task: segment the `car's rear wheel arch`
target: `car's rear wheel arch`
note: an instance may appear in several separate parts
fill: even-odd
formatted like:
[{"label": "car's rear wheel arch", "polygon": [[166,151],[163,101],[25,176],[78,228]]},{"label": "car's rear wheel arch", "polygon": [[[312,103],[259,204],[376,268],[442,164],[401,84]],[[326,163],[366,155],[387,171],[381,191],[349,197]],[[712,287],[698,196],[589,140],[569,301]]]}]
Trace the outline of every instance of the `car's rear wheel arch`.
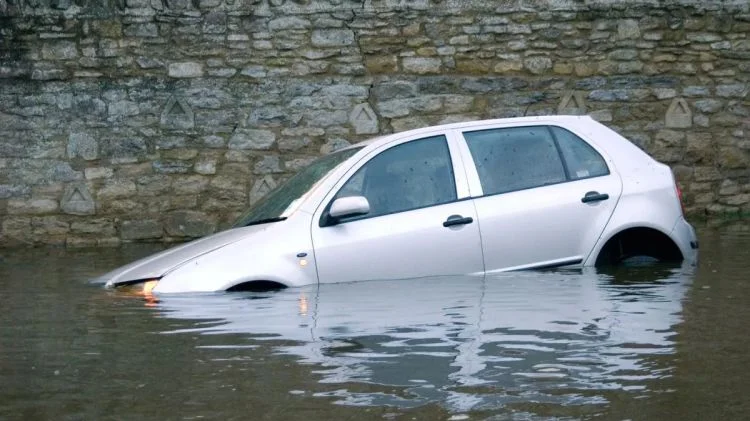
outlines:
[{"label": "car's rear wheel arch", "polygon": [[276,281],[264,280],[251,280],[238,283],[226,289],[227,292],[247,292],[245,291],[254,292],[263,292],[279,290],[287,288],[287,285]]},{"label": "car's rear wheel arch", "polygon": [[595,267],[609,266],[621,264],[626,260],[638,257],[647,257],[663,262],[681,262],[684,258],[683,254],[678,245],[666,233],[654,228],[643,226],[625,228],[609,238],[599,251],[595,261]]}]

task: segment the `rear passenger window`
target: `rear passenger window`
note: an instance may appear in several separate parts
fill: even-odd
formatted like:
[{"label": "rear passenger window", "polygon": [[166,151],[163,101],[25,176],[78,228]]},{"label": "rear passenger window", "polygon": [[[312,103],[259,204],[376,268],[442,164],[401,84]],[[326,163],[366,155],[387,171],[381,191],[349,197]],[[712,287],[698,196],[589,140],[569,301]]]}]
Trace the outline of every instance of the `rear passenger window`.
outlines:
[{"label": "rear passenger window", "polygon": [[565,169],[551,132],[547,126],[533,126],[529,127],[495,129],[463,133],[476,166],[484,194],[488,195],[508,192],[559,183],[567,180]]},{"label": "rear passenger window", "polygon": [[609,171],[607,166],[601,155],[587,143],[574,134],[567,130],[557,127],[550,127],[558,142],[567,166],[571,180],[608,175]]}]

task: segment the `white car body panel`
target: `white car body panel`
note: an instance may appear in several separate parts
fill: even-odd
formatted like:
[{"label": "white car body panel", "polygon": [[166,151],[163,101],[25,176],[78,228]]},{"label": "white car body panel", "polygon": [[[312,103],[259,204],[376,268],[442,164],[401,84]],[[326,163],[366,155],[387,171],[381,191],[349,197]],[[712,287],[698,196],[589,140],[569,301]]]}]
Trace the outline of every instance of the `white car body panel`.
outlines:
[{"label": "white car body panel", "polygon": [[[695,232],[683,218],[671,171],[610,129],[586,116],[545,116],[458,123],[388,135],[354,146],[362,148],[314,184],[312,188],[284,211],[284,221],[227,230],[134,262],[102,276],[109,287],[149,279],[159,279],[155,293],[225,290],[243,282],[272,281],[287,286],[374,279],[395,279],[447,275],[461,275],[522,269],[577,262],[590,267],[608,240],[623,230],[633,227],[648,227],[662,232],[675,242],[686,259],[696,258]],[[356,170],[379,153],[395,145],[435,135],[445,135],[451,155],[456,185],[457,200],[449,203],[320,228],[321,217],[338,190]],[[483,128],[522,127],[531,125],[554,125],[567,129],[582,138],[601,154],[611,171],[606,175],[484,197],[477,172],[462,133]],[[445,228],[442,224],[451,214],[472,217],[473,223]],[[609,194],[609,200],[582,204],[581,199],[589,190]]]},{"label": "white car body panel", "polygon": [[169,270],[179,266],[185,262],[245,238],[252,232],[263,227],[254,227],[245,231],[237,230],[228,230],[162,251],[153,255],[143,258],[103,275],[99,279],[105,280],[109,287],[123,282],[152,279],[160,277]]},{"label": "white car body panel", "polygon": [[[309,227],[310,215],[299,212],[283,223],[273,223],[241,228],[236,228],[230,231],[247,231],[244,238],[227,245],[223,249],[204,254],[165,273],[154,290],[155,293],[180,292],[221,291],[244,282],[256,280],[272,281],[291,286],[299,286],[317,282],[316,267],[312,251],[312,245],[309,235],[298,235]],[[297,256],[305,253],[304,257]]]},{"label": "white car body panel", "polygon": [[442,224],[450,215],[477,218],[471,201],[459,201],[442,205],[324,227],[313,225],[313,240],[320,283],[343,282],[357,280],[387,280],[425,277],[429,276],[479,274],[483,272],[484,265],[478,223],[445,228]]},{"label": "white car body panel", "polygon": [[[621,186],[617,176],[611,175],[479,198],[475,200],[482,237],[487,271],[491,272],[566,264],[580,264],[590,252],[608,222],[617,202]],[[581,199],[589,190],[610,193],[610,199],[592,203],[582,203]]]}]

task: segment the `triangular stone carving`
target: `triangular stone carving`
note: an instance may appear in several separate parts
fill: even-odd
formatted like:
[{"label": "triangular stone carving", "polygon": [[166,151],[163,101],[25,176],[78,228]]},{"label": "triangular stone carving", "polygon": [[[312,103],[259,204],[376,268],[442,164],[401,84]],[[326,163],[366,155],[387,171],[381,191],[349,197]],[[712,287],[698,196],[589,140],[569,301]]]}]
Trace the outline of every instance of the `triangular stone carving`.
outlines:
[{"label": "triangular stone carving", "polygon": [[70,184],[65,188],[61,202],[61,209],[64,213],[76,215],[91,215],[95,213],[95,203],[91,194],[86,184],[82,182]]},{"label": "triangular stone carving", "polygon": [[161,115],[160,123],[164,128],[181,129],[192,129],[194,126],[194,114],[190,106],[184,99],[172,96],[168,101]]},{"label": "triangular stone carving", "polygon": [[587,111],[587,105],[582,92],[578,91],[568,91],[563,96],[558,108],[558,114],[563,115],[585,115]]},{"label": "triangular stone carving", "polygon": [[692,112],[686,100],[682,98],[675,98],[670,105],[665,116],[665,126],[669,128],[688,128],[692,126],[693,121],[692,116]]},{"label": "triangular stone carving", "polygon": [[363,103],[354,107],[354,108],[350,114],[349,119],[350,124],[354,127],[356,134],[377,134],[379,131],[379,124],[378,117],[368,103]]},{"label": "triangular stone carving", "polygon": [[250,204],[252,205],[258,202],[262,198],[269,192],[278,186],[272,176],[268,175],[256,181],[251,189],[250,194]]}]

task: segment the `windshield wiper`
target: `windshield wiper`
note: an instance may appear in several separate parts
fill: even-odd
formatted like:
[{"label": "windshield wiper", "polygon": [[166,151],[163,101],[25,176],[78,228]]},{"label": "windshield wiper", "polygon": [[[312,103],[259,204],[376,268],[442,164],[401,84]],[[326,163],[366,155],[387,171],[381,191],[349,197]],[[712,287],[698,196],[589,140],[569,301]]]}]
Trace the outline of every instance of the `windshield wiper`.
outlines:
[{"label": "windshield wiper", "polygon": [[287,217],[274,217],[272,218],[268,218],[251,221],[247,223],[243,226],[247,227],[246,226],[256,225],[275,222],[283,221],[287,219]]}]

